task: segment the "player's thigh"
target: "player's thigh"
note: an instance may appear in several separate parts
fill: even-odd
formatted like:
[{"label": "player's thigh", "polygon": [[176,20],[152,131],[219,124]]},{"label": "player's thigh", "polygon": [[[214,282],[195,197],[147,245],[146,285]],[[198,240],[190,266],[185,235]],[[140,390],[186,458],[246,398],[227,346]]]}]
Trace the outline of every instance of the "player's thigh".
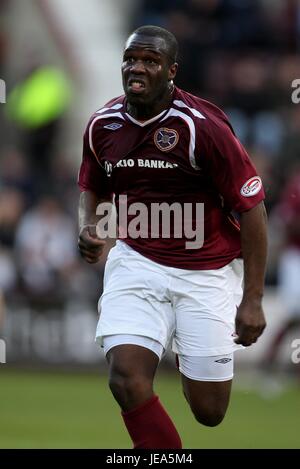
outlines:
[{"label": "player's thigh", "polygon": [[150,381],[152,381],[159,363],[163,354],[164,350],[163,346],[158,342],[148,337],[135,335],[123,334],[107,336],[103,337],[103,344],[104,350],[109,366],[109,371],[110,375],[115,374],[125,378],[128,377],[137,377],[141,376]]},{"label": "player's thigh", "polygon": [[146,348],[132,344],[124,344],[113,347],[108,353],[107,357],[110,373],[115,372],[125,377],[130,376],[139,375],[151,378],[153,377],[159,362],[159,357],[152,351]]},{"label": "player's thigh", "polygon": [[184,394],[196,419],[201,423],[208,426],[216,426],[222,421],[226,413],[230,399],[232,380],[222,381],[203,381],[193,380],[182,375],[182,382]]},{"label": "player's thigh", "polygon": [[197,420],[205,425],[214,426],[219,424],[224,418],[229,403],[233,373],[233,352],[224,355],[203,357],[179,355],[178,360],[179,370],[181,373],[184,394]]}]

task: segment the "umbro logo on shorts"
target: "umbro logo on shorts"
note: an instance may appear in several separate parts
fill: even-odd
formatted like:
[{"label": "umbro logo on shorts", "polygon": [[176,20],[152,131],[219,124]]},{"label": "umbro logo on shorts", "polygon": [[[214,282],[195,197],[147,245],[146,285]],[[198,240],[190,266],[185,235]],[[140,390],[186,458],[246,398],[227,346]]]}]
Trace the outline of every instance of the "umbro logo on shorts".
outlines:
[{"label": "umbro logo on shorts", "polygon": [[231,361],[233,359],[229,358],[223,358],[221,359],[215,360],[215,362],[225,364]]},{"label": "umbro logo on shorts", "polygon": [[112,130],[116,130],[122,127],[123,125],[119,123],[110,123],[112,124],[105,125],[104,128],[107,129]]}]

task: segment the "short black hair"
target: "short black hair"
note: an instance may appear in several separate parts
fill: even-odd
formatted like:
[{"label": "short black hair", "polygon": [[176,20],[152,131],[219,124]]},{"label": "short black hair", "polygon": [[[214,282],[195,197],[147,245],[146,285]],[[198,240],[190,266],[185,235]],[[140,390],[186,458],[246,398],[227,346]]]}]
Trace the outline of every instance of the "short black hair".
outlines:
[{"label": "short black hair", "polygon": [[173,33],[161,27],[150,25],[146,25],[140,27],[133,31],[131,35],[134,34],[139,34],[152,37],[158,37],[163,38],[165,42],[167,47],[167,54],[172,63],[176,62],[178,53],[178,43],[176,38]]}]

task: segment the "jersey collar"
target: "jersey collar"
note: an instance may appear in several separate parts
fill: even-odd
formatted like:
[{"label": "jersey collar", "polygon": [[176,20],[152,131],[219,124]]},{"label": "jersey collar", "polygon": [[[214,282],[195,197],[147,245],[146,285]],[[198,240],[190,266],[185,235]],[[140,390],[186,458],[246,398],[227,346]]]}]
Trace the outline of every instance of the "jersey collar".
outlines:
[{"label": "jersey collar", "polygon": [[158,120],[166,114],[169,110],[170,109],[166,109],[161,112],[161,113],[146,121],[144,121],[142,122],[137,120],[131,116],[126,111],[125,114],[126,118],[127,118],[132,122],[137,125],[141,127],[144,127]]}]

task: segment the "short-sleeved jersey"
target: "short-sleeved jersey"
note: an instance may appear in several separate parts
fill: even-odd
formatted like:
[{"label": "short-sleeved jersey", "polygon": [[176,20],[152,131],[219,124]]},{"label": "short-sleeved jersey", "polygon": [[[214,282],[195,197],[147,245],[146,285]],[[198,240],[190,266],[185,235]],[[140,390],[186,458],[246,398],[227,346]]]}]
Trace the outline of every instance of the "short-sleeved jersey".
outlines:
[{"label": "short-sleeved jersey", "polygon": [[[249,157],[234,133],[225,114],[213,104],[192,95],[176,87],[170,107],[148,121],[141,123],[130,116],[126,111],[126,96],[121,96],[111,101],[92,116],[87,126],[84,136],[83,158],[79,174],[79,186],[81,191],[92,191],[102,198],[110,198],[114,193],[117,212],[120,213],[119,200],[126,194],[128,207],[136,202],[142,203],[151,210],[151,204],[178,203],[183,207],[187,204],[204,204],[204,236],[203,245],[197,249],[187,249],[185,235],[178,239],[172,230],[170,238],[158,237],[123,237],[124,241],[138,252],[156,262],[172,267],[196,270],[214,269],[222,267],[237,257],[241,257],[241,249],[239,224],[233,213],[237,214],[251,209],[264,199],[264,193],[261,182]],[[124,232],[124,227],[119,219],[119,233]],[[196,209],[191,216],[195,227]],[[149,234],[151,229],[151,218],[149,224]]]}]

